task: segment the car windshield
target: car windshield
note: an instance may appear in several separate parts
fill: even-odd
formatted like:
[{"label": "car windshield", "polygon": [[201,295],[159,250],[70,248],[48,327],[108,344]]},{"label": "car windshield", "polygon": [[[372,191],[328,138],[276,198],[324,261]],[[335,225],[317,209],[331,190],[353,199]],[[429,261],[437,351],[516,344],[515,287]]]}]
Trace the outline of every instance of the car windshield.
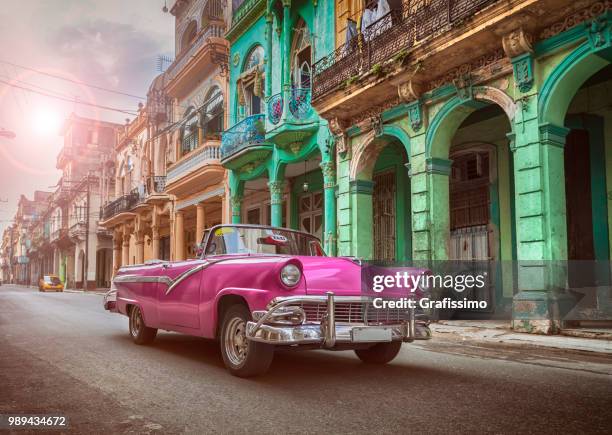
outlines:
[{"label": "car windshield", "polygon": [[61,282],[59,278],[55,276],[45,276],[44,279],[45,282],[53,285],[57,285],[61,284]]},{"label": "car windshield", "polygon": [[276,228],[231,226],[222,226],[213,229],[205,251],[205,255],[248,254],[298,255],[309,256],[325,256],[324,252],[318,239],[309,234]]}]

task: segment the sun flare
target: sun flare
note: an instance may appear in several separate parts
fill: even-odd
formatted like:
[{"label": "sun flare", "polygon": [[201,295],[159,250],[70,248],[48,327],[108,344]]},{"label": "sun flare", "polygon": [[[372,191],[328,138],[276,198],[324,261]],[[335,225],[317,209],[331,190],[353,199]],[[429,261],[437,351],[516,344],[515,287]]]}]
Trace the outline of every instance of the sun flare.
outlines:
[{"label": "sun flare", "polygon": [[33,121],[33,129],[37,134],[46,136],[59,134],[62,120],[61,114],[57,111],[47,107],[43,107],[35,110]]}]

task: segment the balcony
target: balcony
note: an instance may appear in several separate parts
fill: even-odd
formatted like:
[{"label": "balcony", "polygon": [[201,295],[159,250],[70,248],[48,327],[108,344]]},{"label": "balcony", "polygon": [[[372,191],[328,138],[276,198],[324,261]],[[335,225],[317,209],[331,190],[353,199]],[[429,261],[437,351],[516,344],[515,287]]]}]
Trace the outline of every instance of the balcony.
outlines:
[{"label": "balcony", "polygon": [[73,223],[68,230],[68,235],[73,241],[85,240],[86,230],[86,225],[84,220],[78,220]]},{"label": "balcony", "polygon": [[488,6],[498,2],[498,0],[432,0],[424,1],[410,2],[410,6],[392,12],[369,26],[366,30],[313,65],[313,100],[316,102],[324,96],[334,91],[347,88],[361,76],[370,73],[375,75],[381,72],[384,65],[392,61],[402,62],[417,46],[422,45],[433,37],[464,25],[466,21]]},{"label": "balcony", "polygon": [[225,25],[222,19],[211,19],[210,24],[198,34],[194,40],[188,48],[179,53],[174,61],[165,72],[168,85],[166,90],[169,96],[174,97],[180,97],[186,94],[193,85],[195,83],[212,71],[211,66],[227,64],[229,53],[229,47],[228,42],[224,39],[225,29]]},{"label": "balcony", "polygon": [[56,168],[59,169],[63,168],[73,157],[73,151],[72,147],[63,146],[62,148],[57,156],[56,163]]},{"label": "balcony", "polygon": [[197,192],[222,181],[224,171],[220,163],[220,145],[218,140],[207,140],[203,145],[189,152],[176,162],[168,167],[165,183],[165,191],[170,194],[181,196]]},{"label": "balcony", "polygon": [[133,209],[140,201],[140,196],[137,189],[130,193],[122,196],[108,203],[102,207],[101,214],[101,221],[108,221],[112,219],[114,221],[116,217],[120,216],[121,214],[126,213]]},{"label": "balcony", "polygon": [[262,161],[270,155],[273,149],[273,145],[266,141],[265,118],[265,114],[257,114],[248,117],[239,122],[222,134],[222,140],[220,152],[221,159],[221,163],[225,166],[231,169],[236,169],[250,163],[257,161]]},{"label": "balcony", "polygon": [[302,142],[317,130],[318,126],[318,118],[311,105],[311,92],[310,88],[293,88],[287,93],[288,97],[289,103],[285,108],[285,100],[283,92],[274,95],[268,99],[267,108],[267,124],[266,141],[274,143],[282,148]]},{"label": "balcony", "polygon": [[149,176],[147,183],[147,192],[149,196],[157,194],[164,194],[166,184],[167,176]]},{"label": "balcony", "polygon": [[51,232],[50,237],[50,242],[58,242],[68,237],[68,232],[67,228],[58,228]]},{"label": "balcony", "polygon": [[233,10],[233,14],[231,27],[226,36],[228,40],[233,41],[247,28],[252,19],[264,10],[266,6],[266,0],[244,0]]}]

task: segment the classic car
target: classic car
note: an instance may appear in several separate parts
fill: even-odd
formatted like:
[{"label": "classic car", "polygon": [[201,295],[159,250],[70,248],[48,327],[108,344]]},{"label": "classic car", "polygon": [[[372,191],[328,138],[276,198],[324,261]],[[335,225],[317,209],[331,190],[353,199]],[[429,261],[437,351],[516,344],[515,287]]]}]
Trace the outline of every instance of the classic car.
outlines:
[{"label": "classic car", "polygon": [[[241,224],[215,226],[205,232],[198,259],[183,261],[152,261],[120,268],[113,280],[111,288],[104,298],[104,309],[128,316],[130,335],[136,344],[150,344],[160,329],[218,340],[225,365],[232,374],[243,377],[264,373],[269,367],[276,348],[354,350],[357,356],[366,363],[388,363],[397,355],[403,342],[429,339],[431,335],[427,321],[416,317],[413,309],[373,309],[370,296],[363,294],[360,261],[354,258],[326,257],[318,239],[307,233],[282,228]],[[424,269],[414,269],[414,273],[424,274]]]},{"label": "classic car", "polygon": [[39,291],[43,292],[46,291],[63,291],[63,285],[59,277],[55,275],[45,275],[39,279]]}]

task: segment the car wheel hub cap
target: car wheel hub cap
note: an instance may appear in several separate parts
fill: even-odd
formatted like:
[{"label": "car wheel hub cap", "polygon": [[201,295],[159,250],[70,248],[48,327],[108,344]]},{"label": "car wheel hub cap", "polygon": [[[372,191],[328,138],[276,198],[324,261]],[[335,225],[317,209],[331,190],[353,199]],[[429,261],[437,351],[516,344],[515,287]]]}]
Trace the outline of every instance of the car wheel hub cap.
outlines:
[{"label": "car wheel hub cap", "polygon": [[241,318],[234,318],[229,323],[226,331],[225,344],[226,355],[232,364],[237,366],[242,364],[246,359],[248,347],[248,341],[246,337],[246,330],[245,332],[246,324]]}]

